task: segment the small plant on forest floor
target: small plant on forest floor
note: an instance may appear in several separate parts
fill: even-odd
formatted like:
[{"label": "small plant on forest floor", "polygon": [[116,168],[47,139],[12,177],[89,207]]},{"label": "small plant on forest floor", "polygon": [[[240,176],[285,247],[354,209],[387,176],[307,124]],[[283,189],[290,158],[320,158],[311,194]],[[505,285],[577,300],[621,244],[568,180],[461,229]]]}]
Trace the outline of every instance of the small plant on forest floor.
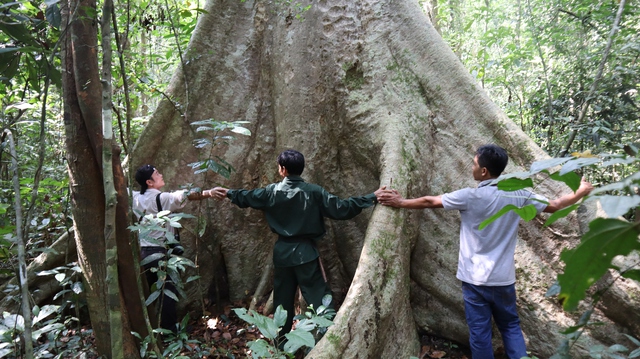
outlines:
[{"label": "small plant on forest floor", "polygon": [[322,304],[316,311],[311,305],[305,313],[293,318],[298,321],[294,329],[283,337],[278,335],[281,328],[285,323],[288,313],[280,305],[276,310],[273,318],[266,317],[252,310],[248,311],[244,308],[233,308],[236,315],[248,323],[257,327],[265,339],[258,339],[248,343],[253,358],[292,358],[299,349],[305,347],[310,350],[332,324],[332,320],[336,311],[329,307],[332,299],[330,295],[326,295],[322,300]]},{"label": "small plant on forest floor", "polygon": [[[185,359],[190,358],[201,358],[206,354],[204,349],[200,341],[195,339],[190,339],[189,328],[189,315],[187,314],[179,324],[176,333],[169,330],[160,328],[153,330],[153,335],[161,334],[165,347],[160,358],[178,359],[177,358]],[[151,337],[147,335],[142,342],[140,352],[141,358],[158,358],[157,354],[154,350],[150,350],[151,346]]]},{"label": "small plant on forest floor", "polygon": [[[33,306],[32,311],[32,339],[34,343],[33,358],[65,358],[72,354],[93,352],[95,350],[84,340],[92,335],[92,330],[82,330],[78,325],[81,308],[84,304],[81,298],[83,287],[79,275],[81,271],[76,263],[69,263],[68,265],[37,273],[41,276],[53,275],[63,289],[54,296],[54,300],[62,300],[62,305],[55,305]],[[0,358],[18,358],[24,350],[24,341],[25,321],[22,315],[3,312],[0,321]],[[69,317],[68,312],[76,313]]]}]

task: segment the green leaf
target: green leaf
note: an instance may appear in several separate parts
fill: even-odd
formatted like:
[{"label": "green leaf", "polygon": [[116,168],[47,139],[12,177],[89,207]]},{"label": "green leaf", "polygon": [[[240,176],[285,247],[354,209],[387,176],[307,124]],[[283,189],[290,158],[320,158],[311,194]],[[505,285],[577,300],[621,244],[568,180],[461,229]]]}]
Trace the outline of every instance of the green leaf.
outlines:
[{"label": "green leaf", "polygon": [[506,213],[513,210],[517,214],[526,221],[529,221],[535,217],[537,213],[537,210],[534,205],[528,205],[521,208],[511,204],[503,207],[503,208],[495,214],[484,221],[479,225],[479,229],[482,230],[487,226]]},{"label": "green leaf", "polygon": [[160,291],[155,291],[151,293],[145,302],[145,305],[148,306],[152,303],[159,297]]},{"label": "green leaf", "polygon": [[284,350],[289,353],[294,353],[300,348],[304,346],[312,348],[316,344],[312,334],[306,331],[296,329],[285,335],[288,340],[284,346]]},{"label": "green leaf", "polygon": [[558,172],[556,172],[552,174],[551,173],[550,178],[554,180],[563,182],[575,192],[579,188],[581,181],[581,176],[574,172],[569,172],[562,175]]},{"label": "green leaf", "polygon": [[330,294],[326,294],[328,295],[323,296],[322,301],[322,305],[325,307],[329,307],[332,301],[332,295]]},{"label": "green leaf", "polygon": [[52,323],[32,332],[32,338],[34,341],[38,339],[41,335],[54,331],[59,331],[64,329],[65,328],[63,324],[61,323]]},{"label": "green leaf", "polygon": [[549,217],[545,223],[544,226],[549,226],[559,219],[566,217],[569,214],[580,206],[580,203],[576,203],[576,204],[566,207],[555,212],[550,216]]},{"label": "green leaf", "polygon": [[316,328],[316,324],[310,319],[301,319],[296,325],[296,329],[304,331],[310,332]]},{"label": "green leaf", "polygon": [[558,275],[558,280],[561,287],[559,298],[565,310],[575,310],[580,300],[584,298],[586,290],[605,273],[607,269],[612,267],[611,260],[618,255],[627,255],[633,250],[640,249],[638,225],[611,218],[597,218],[589,224],[589,231],[583,235],[581,242],[576,248],[562,251],[561,258],[566,264],[564,273]]},{"label": "green leaf", "polygon": [[6,46],[8,47],[0,48],[0,54],[6,53],[10,53],[18,51],[20,51],[24,48],[16,46],[15,46]]},{"label": "green leaf", "polygon": [[61,14],[60,9],[57,3],[58,2],[56,2],[52,4],[47,6],[45,11],[45,15],[47,20],[51,25],[53,27],[57,30],[60,26],[61,22]]},{"label": "green leaf", "polygon": [[287,317],[287,311],[283,309],[282,305],[279,305],[276,309],[273,320],[274,320],[275,325],[278,327],[283,327],[286,321]]},{"label": "green leaf", "polygon": [[578,158],[572,159],[564,165],[559,172],[560,176],[570,172],[574,171],[583,167],[595,164],[601,162],[601,159],[596,157],[589,157],[585,158]]},{"label": "green leaf", "polygon": [[34,312],[35,315],[33,319],[32,324],[35,324],[44,319],[50,315],[57,312],[60,306],[56,305],[46,305],[41,308],[40,309],[37,314]]},{"label": "green leaf", "polygon": [[248,136],[251,136],[251,132],[249,129],[242,127],[238,126],[231,129],[232,132]]},{"label": "green leaf", "polygon": [[497,184],[498,189],[505,191],[514,191],[526,188],[530,188],[533,187],[533,180],[530,178],[521,179],[517,178],[506,178],[508,179],[500,180]]},{"label": "green leaf", "polygon": [[635,345],[640,347],[640,340],[637,339],[627,334],[623,333],[623,335],[625,335],[631,342],[635,344]]},{"label": "green leaf", "polygon": [[535,174],[544,170],[561,165],[565,163],[571,159],[571,157],[563,157],[559,158],[551,158],[546,160],[538,161],[534,162],[531,166],[530,170],[531,174]]},{"label": "green leaf", "polygon": [[247,346],[251,349],[253,358],[268,358],[272,357],[271,352],[274,348],[266,341],[262,339],[259,339],[254,341],[247,343]]},{"label": "green leaf", "polygon": [[640,196],[636,195],[630,196],[619,196],[607,195],[598,197],[603,210],[604,210],[608,217],[615,218],[626,214],[629,210],[640,206]]}]

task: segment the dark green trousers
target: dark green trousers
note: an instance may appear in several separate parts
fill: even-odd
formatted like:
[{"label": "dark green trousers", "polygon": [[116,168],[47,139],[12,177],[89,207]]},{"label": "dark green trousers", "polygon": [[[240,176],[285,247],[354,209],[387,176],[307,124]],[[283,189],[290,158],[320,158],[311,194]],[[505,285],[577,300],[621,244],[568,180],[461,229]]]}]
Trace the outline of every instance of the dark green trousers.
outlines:
[{"label": "dark green trousers", "polygon": [[[299,286],[305,301],[315,309],[322,305],[322,298],[327,294],[331,294],[330,290],[325,281],[322,274],[318,259],[313,260],[313,261],[296,266],[288,267],[278,267],[274,268],[274,309],[281,305],[287,312],[287,320],[279,335],[283,336],[291,331],[294,314],[294,302],[297,288]],[[307,308],[302,308],[303,311]]]}]

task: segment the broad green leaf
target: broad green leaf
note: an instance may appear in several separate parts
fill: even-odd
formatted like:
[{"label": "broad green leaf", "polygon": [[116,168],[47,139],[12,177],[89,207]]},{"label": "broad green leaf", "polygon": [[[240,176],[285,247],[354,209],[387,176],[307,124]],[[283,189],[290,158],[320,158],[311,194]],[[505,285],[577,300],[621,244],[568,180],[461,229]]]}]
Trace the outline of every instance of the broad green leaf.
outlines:
[{"label": "broad green leaf", "polygon": [[145,302],[145,305],[148,306],[156,300],[159,296],[160,295],[160,291],[155,291],[151,293]]},{"label": "broad green leaf", "polygon": [[60,27],[61,21],[61,12],[59,7],[56,1],[56,3],[51,4],[46,7],[45,13],[47,21],[51,24],[51,26],[57,29]]},{"label": "broad green leaf", "polygon": [[250,315],[245,308],[233,308],[233,310],[238,317],[248,323],[254,325],[256,324],[253,316]]},{"label": "broad green leaf", "polygon": [[330,294],[326,294],[328,295],[323,296],[322,300],[322,304],[324,307],[328,307],[331,304],[332,300],[332,295]]},{"label": "broad green leaf", "polygon": [[605,273],[607,269],[612,267],[611,260],[618,255],[627,255],[633,250],[640,250],[640,244],[638,237],[639,231],[636,224],[610,218],[597,218],[589,224],[589,231],[583,235],[581,242],[576,248],[562,251],[561,258],[566,264],[564,273],[558,275],[558,280],[561,287],[559,298],[565,310],[575,310],[580,300],[584,298],[586,290]]},{"label": "broad green leaf", "polygon": [[80,294],[84,291],[82,282],[80,281],[76,281],[78,282],[74,282],[71,287],[72,291],[76,294]]},{"label": "broad green leaf", "polygon": [[576,203],[576,204],[566,207],[557,211],[552,214],[551,215],[544,224],[544,226],[549,226],[559,219],[566,217],[569,214],[580,206],[580,203]]},{"label": "broad green leaf", "polygon": [[19,51],[23,51],[23,47],[13,46],[8,46],[6,47],[0,48],[0,54],[5,53],[9,53]]},{"label": "broad green leaf", "polygon": [[530,178],[521,179],[517,178],[506,178],[508,179],[500,180],[497,184],[498,189],[506,191],[514,191],[526,188],[530,188],[533,187],[533,180]]},{"label": "broad green leaf", "polygon": [[619,344],[615,344],[611,346],[608,349],[609,352],[624,352],[628,351],[628,348],[623,345]]},{"label": "broad green leaf", "polygon": [[24,319],[21,315],[15,314],[9,314],[5,312],[3,324],[7,327],[12,328],[16,328],[18,331],[23,332],[24,330]]},{"label": "broad green leaf", "polygon": [[537,213],[537,210],[534,205],[528,205],[521,208],[511,204],[503,207],[503,208],[495,214],[484,221],[479,225],[479,229],[481,230],[509,211],[513,211],[526,221],[529,221],[535,217]]},{"label": "broad green leaf", "polygon": [[554,180],[563,182],[575,192],[580,186],[581,180],[581,176],[574,172],[569,172],[562,175],[558,172],[554,172],[556,173],[550,174],[550,178]]},{"label": "broad green leaf", "polygon": [[287,311],[283,309],[282,305],[279,305],[276,309],[273,320],[274,320],[275,325],[279,327],[283,327],[286,321],[287,317]]},{"label": "broad green leaf", "polygon": [[551,158],[546,160],[538,161],[534,162],[531,166],[530,170],[531,174],[535,174],[544,170],[561,165],[572,159],[571,157],[562,157],[560,158]]},{"label": "broad green leaf", "polygon": [[585,158],[576,158],[571,160],[564,164],[559,172],[560,176],[570,172],[574,171],[583,167],[595,164],[601,162],[601,158],[591,157]]},{"label": "broad green leaf", "polygon": [[251,136],[251,131],[248,129],[243,127],[239,127],[238,125],[238,127],[234,127],[231,131],[235,133],[242,134],[242,135]]},{"label": "broad green leaf", "polygon": [[32,323],[35,324],[44,319],[50,315],[57,312],[60,306],[56,305],[46,305],[41,308],[40,309],[37,314],[34,311],[34,315]]},{"label": "broad green leaf", "polygon": [[630,157],[626,158],[615,158],[605,161],[602,165],[602,167],[608,167],[617,164],[630,164],[635,162],[639,160],[638,158],[634,157]]},{"label": "broad green leaf", "polygon": [[296,330],[298,330],[310,332],[316,328],[316,324],[310,319],[303,319],[299,321],[298,321],[295,326]]},{"label": "broad green leaf", "polygon": [[284,350],[289,353],[294,353],[300,348],[304,346],[312,348],[316,344],[312,334],[306,331],[296,329],[285,335],[288,340],[284,346]]},{"label": "broad green leaf", "polygon": [[636,195],[630,196],[619,196],[607,195],[598,197],[603,210],[604,210],[608,217],[615,218],[626,214],[629,210],[640,206],[640,196]]},{"label": "broad green leaf", "polygon": [[273,347],[266,341],[262,339],[260,339],[247,343],[247,346],[251,349],[253,358],[268,358],[272,357],[270,350],[273,350]]},{"label": "broad green leaf", "polygon": [[32,332],[32,338],[34,341],[38,339],[41,335],[54,331],[60,331],[66,328],[65,327],[62,323],[52,323]]},{"label": "broad green leaf", "polygon": [[633,344],[640,347],[640,340],[637,339],[627,334],[623,333]]},{"label": "broad green leaf", "polygon": [[320,327],[325,328],[332,326],[334,324],[333,321],[330,320],[326,318],[318,316],[317,316],[308,320],[316,326]]}]

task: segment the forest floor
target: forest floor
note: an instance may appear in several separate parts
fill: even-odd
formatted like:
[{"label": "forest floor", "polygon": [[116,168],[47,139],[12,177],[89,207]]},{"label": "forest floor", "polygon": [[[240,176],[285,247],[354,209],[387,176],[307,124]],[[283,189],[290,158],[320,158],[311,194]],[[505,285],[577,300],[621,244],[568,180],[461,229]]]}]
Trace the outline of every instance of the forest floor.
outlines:
[{"label": "forest floor", "polygon": [[[209,354],[208,358],[243,358],[250,357],[250,353],[246,343],[263,337],[258,329],[251,326],[236,316],[232,309],[239,306],[225,306],[224,312],[214,317],[205,317],[192,321],[189,328],[189,338],[201,343],[200,350],[206,347]],[[448,359],[467,359],[471,357],[468,348],[460,344],[441,338],[425,334],[420,336],[421,352],[417,357],[421,359],[439,358]],[[304,357],[299,352],[295,359]]]},{"label": "forest floor", "polygon": [[[166,354],[164,358],[191,358],[208,359],[212,358],[223,359],[252,358],[247,343],[263,337],[257,328],[246,323],[233,312],[232,308],[247,307],[242,302],[235,305],[225,306],[222,312],[190,320],[186,330],[180,333],[174,338],[166,338],[165,347],[174,349],[170,354]],[[439,337],[426,334],[421,334],[420,338],[421,350],[417,358],[422,359],[467,359],[471,358],[468,347]],[[82,358],[98,358],[95,349],[94,335],[84,336],[85,348]],[[300,359],[304,358],[303,350],[299,350],[294,359]],[[499,352],[495,352],[495,359],[507,359]],[[62,343],[72,341],[72,337],[62,338]],[[63,358],[78,358],[77,353],[71,356]]]}]

